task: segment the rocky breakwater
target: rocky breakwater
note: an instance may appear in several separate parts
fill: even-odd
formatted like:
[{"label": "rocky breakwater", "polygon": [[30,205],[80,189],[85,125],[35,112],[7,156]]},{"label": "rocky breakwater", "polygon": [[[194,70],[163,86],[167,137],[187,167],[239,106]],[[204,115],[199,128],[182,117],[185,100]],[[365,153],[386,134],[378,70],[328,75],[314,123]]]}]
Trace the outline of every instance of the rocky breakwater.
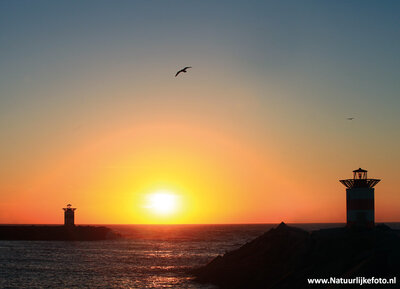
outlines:
[{"label": "rocky breakwater", "polygon": [[[393,230],[384,225],[380,225],[371,230],[352,230],[344,228],[326,229],[310,232],[281,223],[277,228],[272,229],[236,250],[227,253],[214,259],[207,266],[193,270],[198,282],[215,284],[222,288],[236,289],[243,288],[249,289],[254,288],[309,288],[307,278],[354,278],[359,277],[396,278],[399,284],[400,252],[400,242],[399,231]],[[313,286],[313,288],[328,288],[329,284],[322,286]]]}]

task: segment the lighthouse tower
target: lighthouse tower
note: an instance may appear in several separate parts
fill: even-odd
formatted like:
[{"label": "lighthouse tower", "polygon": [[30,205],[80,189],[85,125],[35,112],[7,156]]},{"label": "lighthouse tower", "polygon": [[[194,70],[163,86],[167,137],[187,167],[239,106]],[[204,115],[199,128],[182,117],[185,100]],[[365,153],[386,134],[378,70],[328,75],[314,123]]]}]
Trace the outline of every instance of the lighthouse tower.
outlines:
[{"label": "lighthouse tower", "polygon": [[64,212],[64,226],[72,227],[75,226],[74,221],[74,211],[77,209],[71,207],[71,204],[68,204],[66,208],[63,208]]},{"label": "lighthouse tower", "polygon": [[377,179],[367,179],[367,171],[360,168],[353,171],[353,178],[351,179],[340,180],[341,183],[346,186],[347,220],[347,227],[355,227],[372,228],[375,222],[374,211],[374,186],[381,180]]}]

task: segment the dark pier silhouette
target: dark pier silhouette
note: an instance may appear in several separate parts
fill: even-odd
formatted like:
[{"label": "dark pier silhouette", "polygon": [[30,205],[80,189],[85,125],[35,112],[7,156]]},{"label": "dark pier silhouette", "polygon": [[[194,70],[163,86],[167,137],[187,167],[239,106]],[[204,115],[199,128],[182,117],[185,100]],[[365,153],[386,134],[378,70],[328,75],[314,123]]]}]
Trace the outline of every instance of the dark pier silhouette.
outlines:
[{"label": "dark pier silhouette", "polygon": [[120,238],[120,235],[109,228],[102,226],[78,226],[70,227],[59,225],[60,226],[44,225],[0,225],[0,240],[40,240],[63,241],[84,241],[107,240]]},{"label": "dark pier silhouette", "polygon": [[64,225],[0,225],[0,240],[47,240],[56,241],[54,240],[63,241],[84,241],[107,240],[121,238],[121,235],[106,227],[102,226],[76,226],[75,224],[74,213],[77,208],[72,208],[71,204],[68,204],[66,208],[63,208],[64,212]]}]

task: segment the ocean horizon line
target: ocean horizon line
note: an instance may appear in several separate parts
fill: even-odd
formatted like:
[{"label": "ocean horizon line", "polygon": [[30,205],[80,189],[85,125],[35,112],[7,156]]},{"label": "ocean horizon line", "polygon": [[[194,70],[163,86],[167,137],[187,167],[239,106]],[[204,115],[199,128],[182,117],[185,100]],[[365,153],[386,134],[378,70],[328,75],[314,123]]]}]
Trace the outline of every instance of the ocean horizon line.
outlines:
[{"label": "ocean horizon line", "polygon": [[[304,225],[315,224],[338,225],[345,225],[345,222],[289,222],[281,221],[281,222],[257,223],[170,223],[172,224],[166,223],[106,223],[88,223],[76,224],[76,226],[179,226],[194,225],[194,226],[198,225],[200,226],[205,225],[210,226],[214,225],[218,226],[235,225],[278,225],[282,222],[286,224],[291,225]],[[64,224],[58,223],[0,223],[0,226],[64,226]],[[375,225],[384,224],[393,224],[400,223],[400,221],[384,221],[382,222],[376,222]]]}]

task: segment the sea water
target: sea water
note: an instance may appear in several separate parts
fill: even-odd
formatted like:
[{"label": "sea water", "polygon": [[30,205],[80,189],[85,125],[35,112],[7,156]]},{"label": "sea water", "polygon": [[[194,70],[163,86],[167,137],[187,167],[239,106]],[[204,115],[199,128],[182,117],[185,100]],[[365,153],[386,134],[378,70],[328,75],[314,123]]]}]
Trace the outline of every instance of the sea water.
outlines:
[{"label": "sea water", "polygon": [[[237,248],[274,227],[277,224],[253,224],[251,225],[106,225],[122,234],[125,238],[120,240],[104,241],[65,242],[61,241],[0,241],[0,288],[200,288],[217,288],[208,284],[199,284],[193,281],[190,269],[205,265],[218,255]],[[343,226],[343,224],[296,224],[296,226],[308,230],[323,228]],[[399,227],[397,223],[393,227]]]}]

